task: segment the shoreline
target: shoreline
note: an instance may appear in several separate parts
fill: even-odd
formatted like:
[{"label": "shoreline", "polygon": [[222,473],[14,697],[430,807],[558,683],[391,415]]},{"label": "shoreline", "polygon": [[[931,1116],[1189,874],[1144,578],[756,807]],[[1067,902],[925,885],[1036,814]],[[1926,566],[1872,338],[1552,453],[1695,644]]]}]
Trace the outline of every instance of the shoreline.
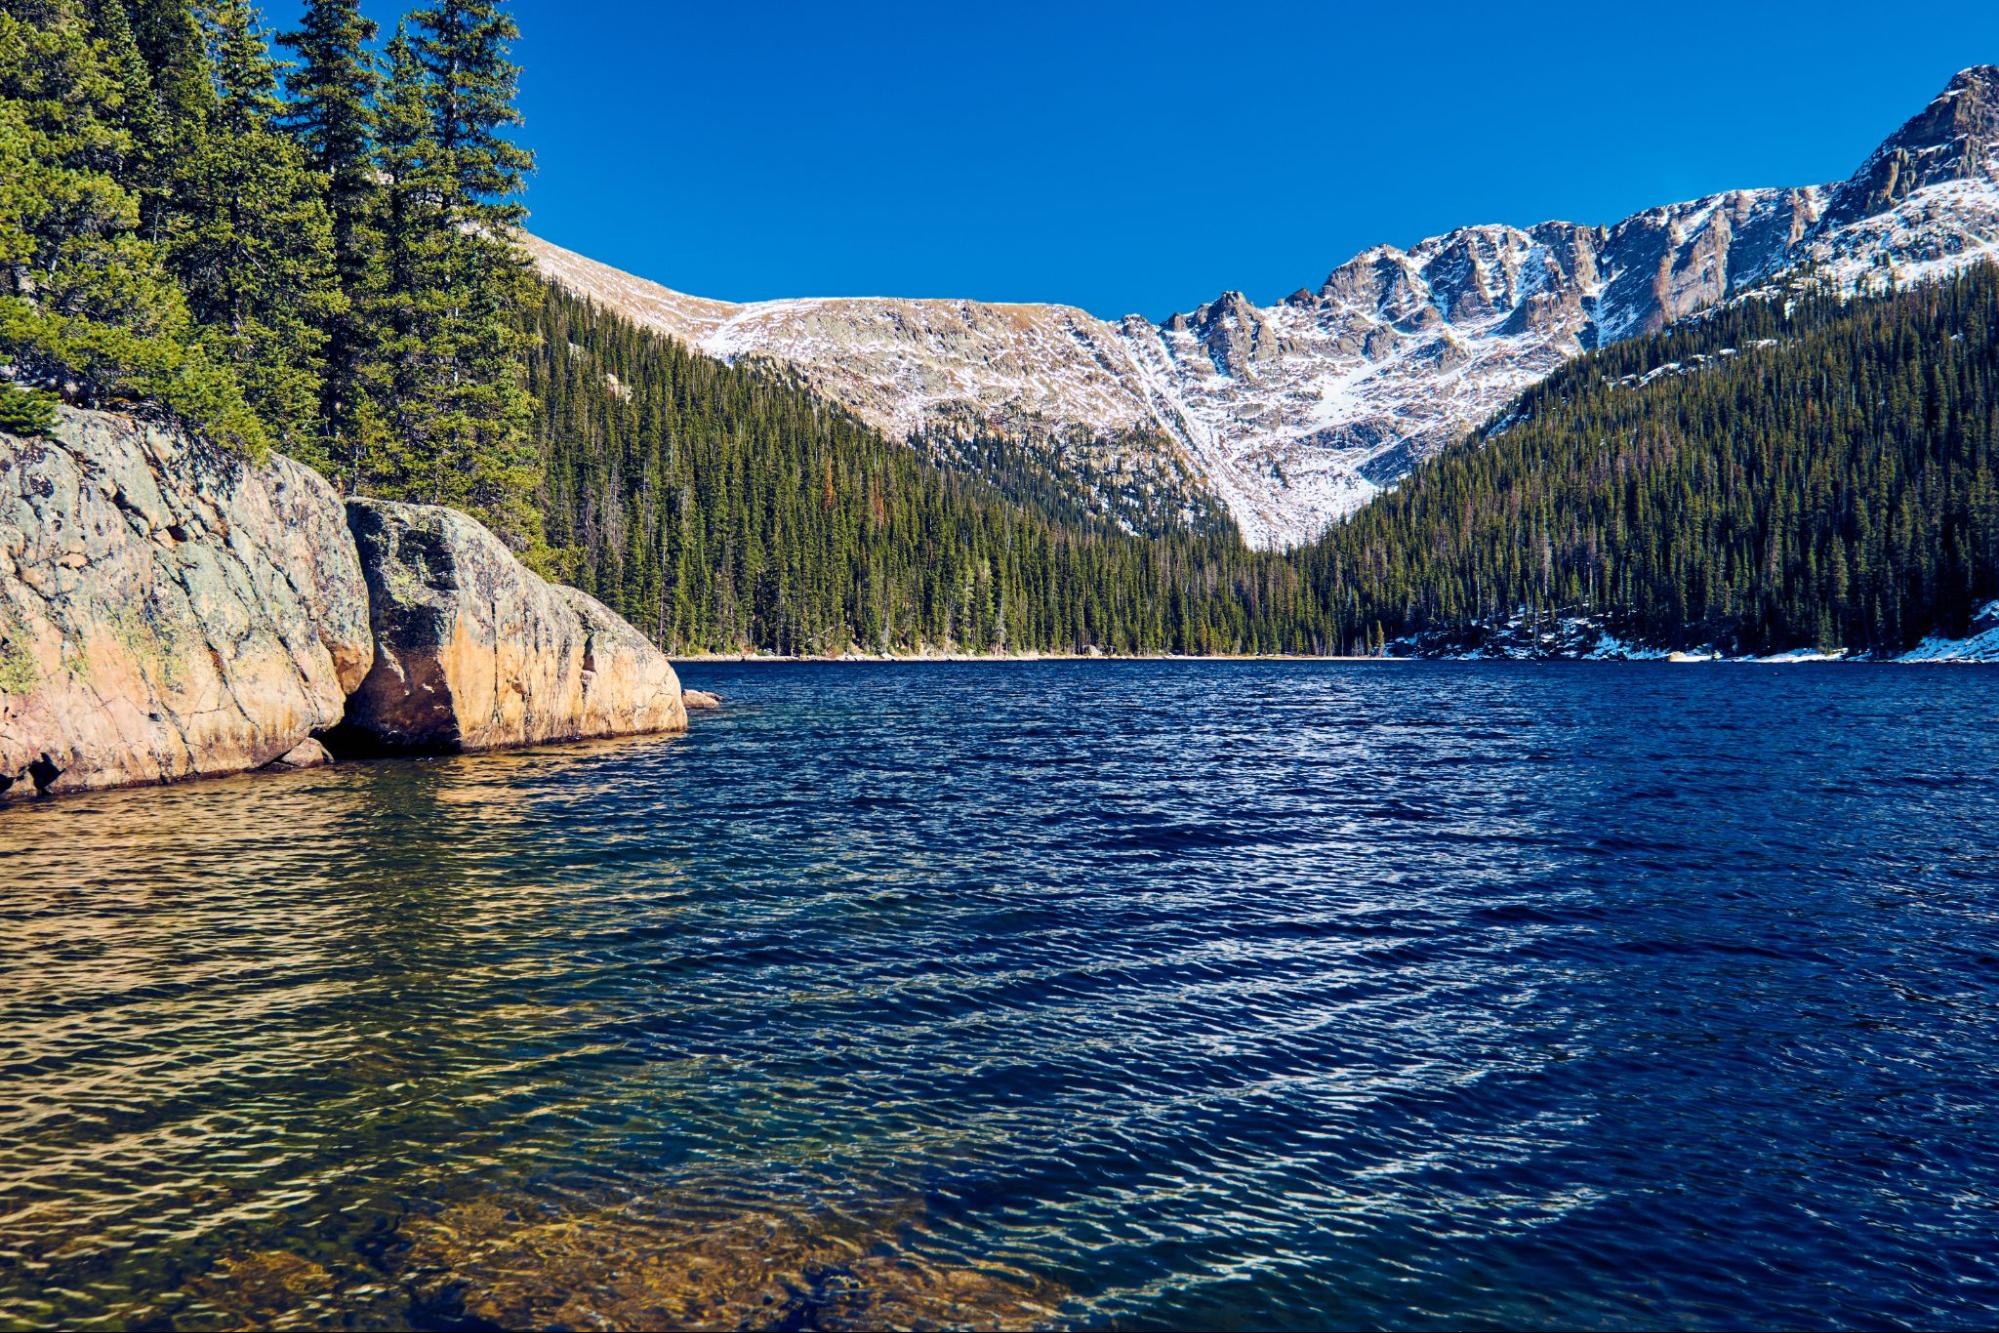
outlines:
[{"label": "shoreline", "polygon": [[1423,659],[1374,656],[1327,656],[1280,654],[1146,654],[1062,653],[1049,652],[1014,654],[973,654],[961,653],[889,654],[793,655],[742,653],[684,654],[671,657],[676,664],[881,664],[890,665],[1067,662],[1101,663],[1182,661],[1187,662],[1337,662],[1354,663],[1411,661]]},{"label": "shoreline", "polygon": [[1592,665],[1876,665],[1899,666],[1991,666],[1999,663],[1985,657],[1872,657],[1855,654],[1838,656],[1784,654],[1761,657],[1734,657],[1710,655],[1504,657],[1442,654],[1433,655],[1157,654],[1102,654],[1036,653],[1022,654],[790,655],[755,653],[674,654],[672,662],[688,665],[925,665],[1066,663],[1215,662],[1324,663],[1353,664],[1466,663],[1521,665],[1568,663]]}]

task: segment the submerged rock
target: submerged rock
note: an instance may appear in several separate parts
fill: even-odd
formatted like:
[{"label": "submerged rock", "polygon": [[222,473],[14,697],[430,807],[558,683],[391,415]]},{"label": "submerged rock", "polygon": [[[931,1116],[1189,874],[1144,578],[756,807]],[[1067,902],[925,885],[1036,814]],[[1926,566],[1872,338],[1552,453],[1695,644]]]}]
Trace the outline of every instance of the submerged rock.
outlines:
[{"label": "submerged rock", "polygon": [[683,690],[682,696],[684,707],[689,711],[720,709],[722,702],[721,697],[713,692],[698,690]]},{"label": "submerged rock", "polygon": [[543,742],[680,730],[687,720],[678,679],[666,656],[623,620],[581,591],[548,583],[519,564],[499,539],[465,515],[445,508],[352,498],[347,515],[367,581],[375,648],[373,666],[349,701],[345,721],[330,739],[336,752],[375,753],[455,752]]},{"label": "submerged rock", "polygon": [[557,1210],[519,1199],[486,1198],[411,1217],[401,1227],[405,1281],[436,1322],[502,1328],[945,1329],[1023,1329],[1055,1327],[1070,1291],[1032,1275],[918,1260],[895,1243],[902,1229],[920,1221],[920,1204],[857,1218],[833,1213],[735,1208],[650,1216],[634,1209]]},{"label": "submerged rock", "polygon": [[0,769],[17,797],[28,778],[39,792],[54,793],[234,772],[263,766],[340,719],[348,692],[362,681],[373,659],[366,590],[340,499],[315,472],[282,457],[258,466],[182,434],[120,415],[64,409],[50,438],[0,437]]},{"label": "submerged rock", "polygon": [[220,1258],[212,1270],[188,1280],[186,1293],[227,1322],[220,1326],[241,1328],[325,1326],[327,1319],[312,1319],[307,1314],[316,1307],[337,1319],[341,1312],[337,1280],[327,1268],[307,1258],[277,1249]]},{"label": "submerged rock", "polygon": [[332,756],[318,739],[309,738],[266,766],[276,770],[300,770],[324,766],[333,762]]}]

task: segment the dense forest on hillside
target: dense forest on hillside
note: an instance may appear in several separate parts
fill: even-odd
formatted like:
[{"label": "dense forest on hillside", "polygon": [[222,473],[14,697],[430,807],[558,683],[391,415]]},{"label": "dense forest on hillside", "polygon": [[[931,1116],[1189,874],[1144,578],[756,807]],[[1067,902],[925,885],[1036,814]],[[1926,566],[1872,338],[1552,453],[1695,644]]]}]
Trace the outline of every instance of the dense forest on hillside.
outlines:
[{"label": "dense forest on hillside", "polygon": [[972,651],[1082,650],[1093,645],[1109,652],[1324,651],[1325,639],[1310,636],[1313,599],[1298,570],[1279,558],[1247,551],[1233,533],[1144,538],[1034,512],[959,472],[934,465],[804,391],[756,371],[723,365],[550,288],[541,306],[530,381],[541,407],[547,537],[558,570],[674,650],[759,650],[811,653],[945,646]]},{"label": "dense forest on hillside", "polygon": [[534,382],[542,401],[550,541],[575,579],[673,647],[809,652],[912,647],[1173,652],[1371,652],[1411,635],[1474,644],[1487,624],[1513,616],[1582,616],[1643,643],[1762,652],[1809,646],[1899,650],[1932,630],[1961,631],[1973,610],[1999,594],[1999,270],[1983,267],[1946,282],[1859,302],[1816,291],[1738,306],[1580,359],[1525,396],[1488,429],[1436,460],[1313,546],[1284,555],[1246,551],[1233,536],[1139,538],[1023,510],[959,475],[934,468],[800,391],[712,362],[557,294],[545,301]]},{"label": "dense forest on hillside", "polygon": [[1933,629],[1960,632],[1973,610],[1999,593],[1999,268],[1988,266],[1881,298],[1849,302],[1822,290],[1731,306],[1659,335],[1613,346],[1571,364],[1531,391],[1492,425],[1424,468],[1299,557],[1347,645],[1487,620],[1516,609],[1591,615],[1624,634],[1661,646],[1710,645],[1748,653],[1810,646],[1902,649]]}]

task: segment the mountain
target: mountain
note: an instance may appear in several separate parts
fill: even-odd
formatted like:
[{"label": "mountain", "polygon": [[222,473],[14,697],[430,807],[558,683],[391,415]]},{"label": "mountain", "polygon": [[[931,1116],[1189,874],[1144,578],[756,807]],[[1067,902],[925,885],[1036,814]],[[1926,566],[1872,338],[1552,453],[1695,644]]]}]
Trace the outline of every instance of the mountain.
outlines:
[{"label": "mountain", "polygon": [[1343,640],[1434,653],[1618,656],[1675,649],[1736,655],[1855,651],[1890,658],[1922,646],[1925,659],[1982,655],[1999,595],[1999,265],[1978,265],[1946,278],[1855,300],[1823,287],[1728,303],[1705,316],[1580,356],[1313,545],[1280,557],[1300,564]]},{"label": "mountain", "polygon": [[1854,291],[1938,275],[1999,254],[1999,66],[1967,68],[1843,181],[1832,185],[1734,191],[1645,211],[1605,228],[1564,222],[1466,227],[1404,249],[1378,245],[1336,268],[1319,286],[1260,307],[1238,291],[1157,323],[1134,315],[1109,323],[1072,307],[884,298],[823,298],[736,304],[686,296],[529,237],[528,248],[549,280],[723,360],[771,362],[884,432],[1002,484],[1025,477],[1135,531],[1195,522],[1223,507],[1253,546],[1305,543],[1579,354],[1664,327],[1799,270]]},{"label": "mountain", "polygon": [[1283,555],[1246,549],[1232,532],[1177,531],[1145,538],[1048,514],[959,471],[940,468],[805,389],[745,364],[730,365],[553,288],[538,307],[527,369],[537,407],[547,551],[560,576],[624,615],[672,652],[866,653],[1327,651],[1334,640],[1311,587]]},{"label": "mountain", "polygon": [[734,304],[683,295],[529,236],[523,241],[546,279],[642,326],[669,334],[720,360],[773,362],[895,440],[915,439],[950,462],[965,464],[976,442],[1003,443],[1014,460],[1070,492],[1077,508],[1111,516],[1137,532],[1193,527],[1218,510],[1206,463],[1189,448],[1187,432],[1171,427],[1173,403],[1156,398],[1121,329],[1072,307],[941,300],[823,298]]}]

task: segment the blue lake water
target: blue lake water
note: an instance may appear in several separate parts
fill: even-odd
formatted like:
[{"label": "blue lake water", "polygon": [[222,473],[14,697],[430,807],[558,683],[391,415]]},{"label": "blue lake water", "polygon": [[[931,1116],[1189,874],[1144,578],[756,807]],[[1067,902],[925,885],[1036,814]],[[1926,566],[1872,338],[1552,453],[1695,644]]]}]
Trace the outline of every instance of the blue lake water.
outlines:
[{"label": "blue lake water", "polygon": [[1312,1327],[1989,1326],[1999,1300],[1999,672],[1913,667],[1175,663],[688,667],[684,679],[729,699],[683,738],[337,769],[33,803],[0,811],[0,1325],[442,1327],[517,1325]]}]

